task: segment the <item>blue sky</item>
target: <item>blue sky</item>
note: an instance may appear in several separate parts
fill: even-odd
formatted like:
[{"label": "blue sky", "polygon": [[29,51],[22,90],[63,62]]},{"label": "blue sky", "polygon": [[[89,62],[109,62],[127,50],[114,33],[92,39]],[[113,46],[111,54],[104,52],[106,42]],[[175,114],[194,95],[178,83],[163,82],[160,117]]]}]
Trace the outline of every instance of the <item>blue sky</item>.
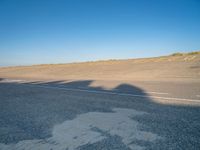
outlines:
[{"label": "blue sky", "polygon": [[87,61],[109,59],[120,59],[146,57],[156,56],[168,54],[175,52],[186,52],[200,50],[200,0],[0,0],[0,66],[17,65],[24,65],[48,63],[61,63]]}]

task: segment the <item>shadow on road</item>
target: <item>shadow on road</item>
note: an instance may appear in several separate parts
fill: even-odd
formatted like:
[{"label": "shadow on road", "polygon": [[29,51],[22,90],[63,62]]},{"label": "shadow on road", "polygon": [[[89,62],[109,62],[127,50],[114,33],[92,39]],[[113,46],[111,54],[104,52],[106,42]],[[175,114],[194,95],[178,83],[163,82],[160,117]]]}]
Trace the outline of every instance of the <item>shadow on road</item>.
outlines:
[{"label": "shadow on road", "polygon": [[[89,112],[112,112],[112,108],[127,108],[145,112],[146,114],[132,118],[134,120],[142,124],[141,130],[152,132],[160,136],[164,139],[154,143],[143,141],[133,141],[140,145],[149,147],[148,149],[187,149],[197,149],[200,144],[199,136],[200,138],[200,107],[190,106],[171,105],[155,103],[145,92],[144,90],[135,86],[127,84],[122,84],[110,90],[107,90],[102,87],[91,87],[93,80],[87,80],[85,81],[74,81],[70,82],[60,81],[47,82],[43,83],[39,82],[21,83],[12,83],[0,82],[0,143],[10,144],[11,143],[16,143],[22,140],[41,139],[47,138],[51,136],[51,131],[54,126],[55,125],[74,118],[78,115]],[[51,89],[39,87],[38,85],[42,86],[59,87],[84,89],[96,91],[114,92],[131,93],[144,96],[145,97],[134,97],[114,95],[107,93],[103,94],[99,93],[93,93],[81,91],[68,91],[56,89]],[[35,88],[31,85],[36,85]]]}]

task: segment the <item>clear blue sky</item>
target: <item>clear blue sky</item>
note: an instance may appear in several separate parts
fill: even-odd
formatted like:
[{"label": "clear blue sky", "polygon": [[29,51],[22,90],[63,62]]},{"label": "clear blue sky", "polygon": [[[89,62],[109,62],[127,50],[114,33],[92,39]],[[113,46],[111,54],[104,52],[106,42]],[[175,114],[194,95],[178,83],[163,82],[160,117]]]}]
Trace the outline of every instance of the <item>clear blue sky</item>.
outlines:
[{"label": "clear blue sky", "polygon": [[200,50],[200,0],[0,0],[0,66],[15,65],[23,65],[47,63],[56,63],[75,62],[108,59],[119,59],[158,56],[180,51],[184,52]]}]

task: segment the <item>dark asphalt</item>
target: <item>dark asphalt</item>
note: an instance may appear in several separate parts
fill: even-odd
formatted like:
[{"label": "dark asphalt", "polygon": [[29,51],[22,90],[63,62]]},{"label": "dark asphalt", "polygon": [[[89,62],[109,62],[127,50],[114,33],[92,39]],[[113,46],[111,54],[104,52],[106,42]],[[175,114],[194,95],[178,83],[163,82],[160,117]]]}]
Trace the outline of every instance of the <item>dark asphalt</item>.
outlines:
[{"label": "dark asphalt", "polygon": [[[0,143],[8,145],[17,143],[24,140],[46,139],[52,136],[52,130],[56,124],[60,124],[67,120],[72,120],[81,114],[84,114],[90,112],[111,112],[115,108],[133,109],[133,110],[145,112],[145,114],[133,117],[132,119],[140,124],[140,130],[153,133],[162,138],[153,142],[134,139],[131,142],[143,147],[148,150],[169,150],[181,150],[185,149],[196,150],[200,149],[200,106],[195,104],[187,104],[160,103],[149,95],[157,96],[159,94],[148,93],[148,91],[154,91],[168,94],[158,96],[166,97],[174,97],[199,100],[198,94],[200,94],[200,83],[179,83],[139,82],[128,84],[121,84],[111,90],[106,90],[100,87],[93,88],[89,86],[92,81],[76,81],[68,83],[62,84],[59,82],[54,82],[42,84],[36,83],[30,83],[26,84],[16,83],[0,82]],[[112,149],[127,150],[131,148],[122,142],[123,141],[121,137],[117,135],[112,135],[106,133],[107,138],[91,144],[82,145],[76,149],[85,150],[95,149],[114,150]],[[143,97],[136,97],[110,94],[108,93],[96,93],[80,91],[66,90],[57,88],[46,88],[42,86],[55,87],[60,87],[78,89],[85,89],[89,90],[132,94],[145,96]]]}]

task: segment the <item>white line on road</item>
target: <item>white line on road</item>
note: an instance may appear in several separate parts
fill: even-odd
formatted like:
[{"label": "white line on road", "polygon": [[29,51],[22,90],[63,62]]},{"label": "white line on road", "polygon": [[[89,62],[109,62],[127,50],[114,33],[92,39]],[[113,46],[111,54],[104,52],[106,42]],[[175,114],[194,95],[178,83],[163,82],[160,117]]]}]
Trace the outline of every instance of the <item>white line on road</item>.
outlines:
[{"label": "white line on road", "polygon": [[137,97],[150,98],[148,97],[159,99],[169,100],[180,101],[191,102],[195,102],[200,103],[200,100],[194,99],[186,99],[182,98],[168,97],[162,97],[158,96],[146,95],[133,94],[123,93],[112,92],[102,91],[93,90],[79,89],[72,88],[62,87],[50,86],[38,85],[26,84],[22,84],[25,85],[36,87],[39,87],[53,89],[58,89],[62,90],[73,91],[86,92],[90,93],[105,94],[115,95],[124,96]]},{"label": "white line on road", "polygon": [[24,80],[20,80],[14,79],[16,80],[12,79],[2,79],[4,80],[0,82],[14,83],[12,82],[17,83],[19,83],[23,81]]},{"label": "white line on road", "polygon": [[166,95],[170,93],[157,92],[147,92],[145,93],[156,94],[161,94]]}]

